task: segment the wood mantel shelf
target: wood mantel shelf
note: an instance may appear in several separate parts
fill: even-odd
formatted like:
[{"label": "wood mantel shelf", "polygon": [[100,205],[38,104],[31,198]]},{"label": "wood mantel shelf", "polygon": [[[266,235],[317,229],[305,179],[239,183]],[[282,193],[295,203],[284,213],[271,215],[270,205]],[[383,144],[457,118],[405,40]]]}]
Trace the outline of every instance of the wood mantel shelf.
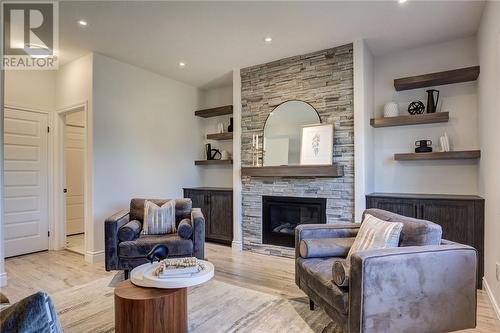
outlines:
[{"label": "wood mantel shelf", "polygon": [[481,155],[480,150],[471,150],[467,151],[459,151],[441,152],[419,153],[400,153],[394,155],[394,159],[399,161],[418,160],[446,160],[469,159],[479,159]]},{"label": "wood mantel shelf", "polygon": [[253,167],[241,167],[241,176],[258,177],[308,177],[312,178],[319,177],[326,177],[330,178],[341,177],[344,175],[344,170],[342,165],[335,164],[331,165],[315,165],[307,166],[303,165],[291,166],[275,166]]},{"label": "wood mantel shelf", "polygon": [[372,119],[370,121],[370,125],[375,128],[397,126],[427,124],[445,122],[449,122],[449,112],[437,112],[435,113],[426,113],[419,115],[408,115],[392,117],[388,117]]}]

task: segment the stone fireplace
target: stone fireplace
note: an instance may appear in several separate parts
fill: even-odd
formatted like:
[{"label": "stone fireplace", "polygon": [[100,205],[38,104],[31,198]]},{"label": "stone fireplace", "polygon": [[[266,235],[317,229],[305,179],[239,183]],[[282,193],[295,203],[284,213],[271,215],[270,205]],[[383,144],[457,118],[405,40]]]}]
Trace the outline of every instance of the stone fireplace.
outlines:
[{"label": "stone fireplace", "polygon": [[[352,222],[354,213],[354,124],[353,101],[353,44],[338,47],[276,61],[247,68],[241,70],[241,99],[242,103],[241,126],[241,166],[252,166],[251,146],[254,133],[262,136],[266,119],[275,107],[288,100],[298,100],[306,102],[313,106],[319,114],[322,123],[334,124],[333,147],[333,162],[344,166],[344,176],[337,178],[313,177],[242,177],[242,235],[243,249],[265,254],[294,257],[294,248],[289,246],[291,240],[270,241],[264,223],[264,197],[290,197],[304,199],[320,199],[323,203],[322,213],[325,218],[318,223]],[[285,226],[280,229],[282,234],[292,230]]]}]

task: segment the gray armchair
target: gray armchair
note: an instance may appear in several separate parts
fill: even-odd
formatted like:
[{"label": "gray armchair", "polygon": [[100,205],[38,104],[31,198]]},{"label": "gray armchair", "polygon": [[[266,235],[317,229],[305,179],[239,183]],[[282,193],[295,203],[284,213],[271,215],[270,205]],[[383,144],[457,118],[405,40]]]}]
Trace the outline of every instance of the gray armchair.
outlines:
[{"label": "gray armchair", "polygon": [[[317,304],[336,322],[343,332],[446,332],[476,327],[476,284],[477,252],[474,248],[441,239],[441,226],[428,221],[415,219],[376,209],[370,209],[364,212],[386,221],[403,223],[399,247],[391,249],[358,251],[350,257],[350,269],[349,286],[339,288],[332,280],[332,266],[335,261],[344,259],[359,229],[359,224],[301,225],[296,228],[296,284],[309,296],[312,311]],[[319,244],[328,244],[335,247],[338,257],[315,255],[303,255],[307,240],[328,240],[328,242],[320,241]],[[328,252],[323,250],[316,253]]]},{"label": "gray armchair", "polygon": [[[144,215],[144,203],[146,199],[139,199],[135,198],[130,201],[130,210],[123,210],[106,219],[105,224],[105,267],[107,271],[116,270],[124,270],[126,279],[128,276],[128,272],[134,268],[147,262],[146,256],[153,247],[158,244],[166,245],[169,250],[169,257],[179,257],[194,256],[200,259],[204,259],[205,232],[205,220],[200,208],[192,208],[192,204],[191,199],[176,199],[176,223],[179,224],[184,219],[188,219],[192,227],[192,234],[188,237],[182,237],[176,233],[164,235],[142,235],[141,232]],[[169,199],[147,199],[159,205],[163,204]]]}]

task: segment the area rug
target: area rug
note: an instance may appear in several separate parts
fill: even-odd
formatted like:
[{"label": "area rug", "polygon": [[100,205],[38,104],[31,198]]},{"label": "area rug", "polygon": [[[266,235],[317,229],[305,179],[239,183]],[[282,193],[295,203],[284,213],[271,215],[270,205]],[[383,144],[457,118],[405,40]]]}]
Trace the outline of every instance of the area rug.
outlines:
[{"label": "area rug", "polygon": [[[337,327],[322,310],[309,311],[308,298],[287,299],[215,280],[189,289],[188,294],[189,320],[189,332],[213,333],[228,332],[293,332],[336,333]],[[114,332],[113,287],[118,280],[107,277],[51,295],[58,311],[62,326],[65,332]]]}]

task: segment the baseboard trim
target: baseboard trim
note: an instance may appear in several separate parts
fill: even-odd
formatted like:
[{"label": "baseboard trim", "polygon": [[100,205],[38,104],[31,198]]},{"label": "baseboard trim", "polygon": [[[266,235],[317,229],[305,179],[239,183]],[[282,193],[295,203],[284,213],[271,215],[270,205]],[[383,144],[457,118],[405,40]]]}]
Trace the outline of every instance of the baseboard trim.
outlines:
[{"label": "baseboard trim", "polygon": [[485,291],[488,296],[493,307],[498,320],[500,320],[500,308],[497,302],[494,297],[492,292],[487,281],[485,277],[483,277],[483,287]]},{"label": "baseboard trim", "polygon": [[104,262],[104,250],[100,250],[102,251],[86,251],[85,256],[85,261],[91,263],[97,263]]},{"label": "baseboard trim", "polygon": [[238,251],[242,251],[242,242],[240,241],[232,241],[232,244],[231,245],[233,250]]},{"label": "baseboard trim", "polygon": [[4,272],[0,273],[0,287],[6,287],[7,285],[7,272]]}]

